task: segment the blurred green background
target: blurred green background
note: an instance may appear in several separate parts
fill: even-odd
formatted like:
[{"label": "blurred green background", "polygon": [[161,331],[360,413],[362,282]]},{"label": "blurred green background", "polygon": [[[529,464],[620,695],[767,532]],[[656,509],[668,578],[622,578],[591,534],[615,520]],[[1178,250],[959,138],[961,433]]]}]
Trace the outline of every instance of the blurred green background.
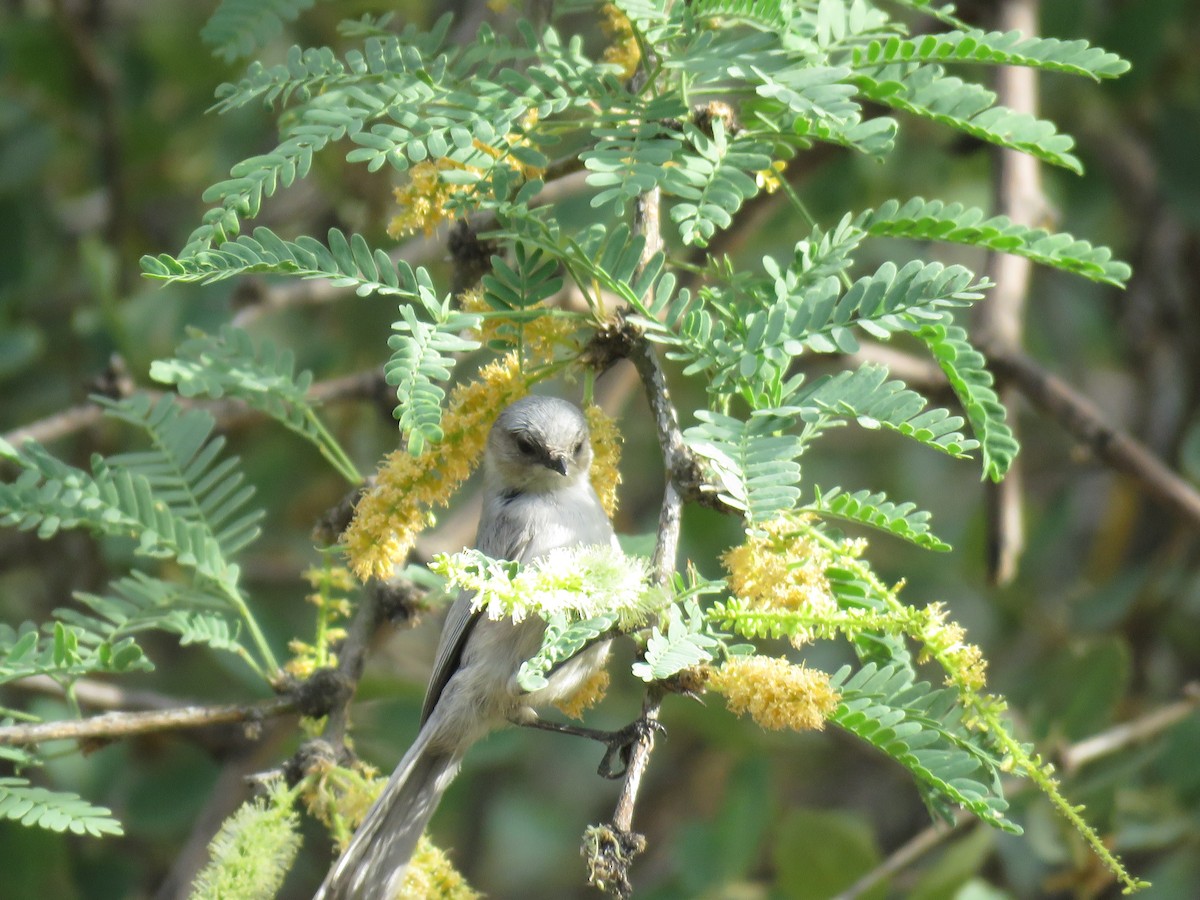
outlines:
[{"label": "blurred green background", "polygon": [[[151,360],[169,355],[189,324],[213,331],[244,309],[245,283],[159,289],[139,277],[138,256],[179,249],[205,209],[199,196],[237,161],[274,146],[272,116],[252,107],[219,117],[206,113],[214,88],[242,71],[214,57],[197,37],[214,4],[139,0],[8,0],[0,9],[0,432],[79,405],[115,365],[143,387]],[[991,685],[1009,696],[1022,731],[1053,761],[1064,746],[1174,702],[1200,680],[1200,575],[1197,534],[1076,446],[1057,424],[1020,405],[1029,548],[1014,584],[989,588],[984,567],[983,490],[975,467],[912,448],[893,436],[843,430],[805,458],[806,479],[920,500],[956,551],[938,556],[876,536],[869,555],[886,578],[906,578],[909,603],[943,600],[991,661]],[[1077,138],[1087,175],[1043,171],[1058,228],[1109,246],[1135,269],[1126,292],[1052,272],[1035,272],[1027,315],[1028,351],[1093,399],[1109,420],[1134,434],[1190,479],[1200,478],[1200,280],[1195,273],[1200,253],[1200,7],[1192,0],[1046,0],[1041,29],[1048,36],[1088,39],[1131,60],[1132,73],[1105,85],[1045,75],[1041,112]],[[906,773],[841,734],[766,735],[720,708],[673,698],[635,823],[650,840],[634,871],[639,898],[825,898],[833,895],[928,825],[928,817]],[[112,808],[127,826],[125,838],[87,841],[0,822],[0,898],[186,897],[186,882],[214,825],[244,796],[241,777],[284,761],[299,740],[290,722],[268,724],[259,743],[233,739],[207,744],[179,735],[127,741],[57,758],[45,772],[50,783]],[[618,785],[596,778],[597,749],[553,734],[502,732],[473,750],[433,824],[433,836],[491,897],[586,897],[577,840],[584,826],[610,816]],[[1147,898],[1200,897],[1200,717],[1192,715],[1170,729],[1068,776],[1067,790],[1138,874],[1156,883]],[[256,605],[278,649],[312,627],[300,571],[315,561],[311,525],[345,490],[314,450],[275,427],[247,420],[227,432],[269,514],[264,534],[245,560]],[[921,899],[1115,895],[1115,890],[1042,800],[1014,794],[1023,839],[966,828],[869,895]],[[797,187],[823,224],[895,195],[990,205],[992,152],[923,123],[904,122],[897,151],[882,165],[844,153],[821,153]],[[243,313],[251,333],[289,347],[322,380],[381,365],[394,303],[334,293],[285,310]],[[0,532],[0,618],[44,620],[76,590],[97,590],[128,561],[128,549],[68,533],[47,542],[7,528]],[[337,148],[318,157],[311,177],[268,202],[259,221],[287,237],[341,227],[385,248],[394,176],[347,165]],[[354,711],[358,752],[388,771],[412,737],[437,628],[434,620],[378,641]],[[619,531],[638,534],[653,529],[662,482],[645,400],[615,372],[602,392],[620,413],[627,437]],[[123,683],[190,700],[228,702],[262,694],[237,665],[160,637],[148,643],[159,669]],[[460,13],[469,40],[483,4],[327,2],[317,4],[261,55],[277,62],[290,43],[339,46],[337,21],[394,8],[402,20],[427,24],[448,8]],[[396,441],[385,402],[332,404],[325,415],[364,472]],[[783,203],[764,204],[726,250],[750,266],[764,253],[787,254],[805,230]],[[738,538],[734,525],[702,510],[687,511],[682,554],[715,575],[719,553]],[[106,424],[51,442],[52,450],[74,463],[125,447],[129,434]],[[325,837],[309,822],[304,850],[282,896],[309,897],[330,858]],[[626,723],[641,703],[627,666],[614,665],[615,689],[594,718],[600,726]],[[454,550],[472,538],[469,504],[422,546]],[[58,717],[57,701],[8,688],[2,702]],[[434,243],[421,261],[445,279],[446,251]],[[961,3],[964,16],[987,27],[991,3]],[[836,667],[842,650],[817,646],[810,661]],[[701,395],[673,376],[684,409]]]}]

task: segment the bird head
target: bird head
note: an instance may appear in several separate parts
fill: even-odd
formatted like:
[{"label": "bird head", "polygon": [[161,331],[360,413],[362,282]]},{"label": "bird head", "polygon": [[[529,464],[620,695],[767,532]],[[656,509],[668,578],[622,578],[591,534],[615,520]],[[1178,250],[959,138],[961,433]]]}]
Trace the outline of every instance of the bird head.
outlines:
[{"label": "bird head", "polygon": [[487,447],[486,466],[502,489],[524,492],[540,492],[560,489],[586,477],[592,460],[587,423],[580,409],[568,401],[545,396],[528,396],[513,403],[501,412],[490,432]]}]

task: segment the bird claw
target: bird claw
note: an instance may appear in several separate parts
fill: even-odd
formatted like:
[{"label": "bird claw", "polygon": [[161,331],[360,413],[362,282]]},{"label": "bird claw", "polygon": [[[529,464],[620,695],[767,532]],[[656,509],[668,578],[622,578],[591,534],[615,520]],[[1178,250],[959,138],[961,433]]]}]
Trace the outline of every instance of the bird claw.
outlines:
[{"label": "bird claw", "polygon": [[[619,778],[627,772],[633,749],[638,742],[647,740],[657,733],[666,734],[666,727],[656,719],[652,719],[642,716],[623,728],[609,733],[608,738],[602,741],[608,748],[597,770],[600,776],[609,779]],[[621,768],[616,770],[614,763],[620,761]]]},{"label": "bird claw", "polygon": [[[626,773],[634,746],[637,742],[647,740],[655,733],[666,734],[666,728],[660,721],[642,716],[621,729],[607,731],[542,720],[535,715],[531,717],[511,718],[513,724],[582,737],[596,741],[608,747],[597,770],[600,776],[609,779],[619,778]],[[615,767],[619,761],[620,768]]]}]

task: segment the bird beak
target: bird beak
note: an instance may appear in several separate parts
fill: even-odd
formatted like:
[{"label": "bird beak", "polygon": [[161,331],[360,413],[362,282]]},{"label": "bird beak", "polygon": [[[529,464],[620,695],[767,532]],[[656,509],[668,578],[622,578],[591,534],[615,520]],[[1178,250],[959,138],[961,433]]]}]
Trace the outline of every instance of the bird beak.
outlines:
[{"label": "bird beak", "polygon": [[566,456],[561,454],[551,454],[543,463],[546,467],[555,471],[563,476],[567,476],[568,464]]}]

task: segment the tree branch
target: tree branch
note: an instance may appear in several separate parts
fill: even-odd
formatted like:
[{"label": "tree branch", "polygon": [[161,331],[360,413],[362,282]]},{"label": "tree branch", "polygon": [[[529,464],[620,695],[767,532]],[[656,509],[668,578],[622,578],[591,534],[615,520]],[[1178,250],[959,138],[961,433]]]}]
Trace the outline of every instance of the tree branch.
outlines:
[{"label": "tree branch", "polygon": [[1060,765],[1065,774],[1072,775],[1081,768],[1101,758],[1115,753],[1135,744],[1147,741],[1194,714],[1200,709],[1200,683],[1191,683],[1184,686],[1182,699],[1130,721],[1115,726],[1105,731],[1070,745],[1059,754]]},{"label": "tree branch", "polygon": [[1113,468],[1135,479],[1150,494],[1185,518],[1194,526],[1200,528],[1200,494],[1193,485],[1175,473],[1143,444],[1128,434],[1108,424],[1094,404],[1057,376],[1043,369],[1034,361],[1020,352],[980,343],[980,347],[997,373],[1010,380],[1030,401],[1087,447],[1097,458]]},{"label": "tree branch", "polygon": [[[978,338],[1014,351],[1023,346],[1024,316],[1033,263],[1027,258],[1003,253],[989,253],[986,274],[996,285],[986,302],[975,307]],[[987,567],[991,582],[1000,585],[1010,583],[1015,576],[1025,544],[1022,464],[1018,457],[1002,482],[985,484],[987,516]],[[1036,157],[1019,151],[998,147],[994,149],[994,213],[1006,216],[1016,224],[1035,227],[1046,219],[1046,205],[1041,184],[1039,163]],[[1038,109],[1038,71],[1032,67],[997,67],[994,83],[999,105],[1036,117]],[[996,10],[996,29],[1004,33],[1017,29],[1029,37],[1038,34],[1039,0],[1000,0]],[[1001,380],[996,388],[1001,402],[1010,411],[1010,425],[1017,434],[1015,391]]]},{"label": "tree branch", "polygon": [[[1108,423],[1094,403],[1069,384],[1020,351],[976,339],[977,345],[998,377],[1006,380],[1048,418],[1057,422],[1102,463],[1132,478],[1150,495],[1172,509],[1195,527],[1200,528],[1200,492],[1188,481],[1177,474],[1144,444],[1126,432]],[[937,382],[924,380],[922,373],[927,373],[930,379],[938,377],[936,372],[921,361],[886,347],[864,342],[857,359],[897,363],[910,374],[904,380],[918,385],[925,392],[936,392]]]},{"label": "tree branch", "polygon": [[17,725],[0,726],[0,745],[19,746],[58,740],[106,740],[158,732],[196,728],[232,723],[256,723],[265,718],[297,712],[298,702],[295,697],[287,696],[248,704],[231,704],[211,706],[186,706],[169,709],[132,712],[112,712],[84,719]]}]

